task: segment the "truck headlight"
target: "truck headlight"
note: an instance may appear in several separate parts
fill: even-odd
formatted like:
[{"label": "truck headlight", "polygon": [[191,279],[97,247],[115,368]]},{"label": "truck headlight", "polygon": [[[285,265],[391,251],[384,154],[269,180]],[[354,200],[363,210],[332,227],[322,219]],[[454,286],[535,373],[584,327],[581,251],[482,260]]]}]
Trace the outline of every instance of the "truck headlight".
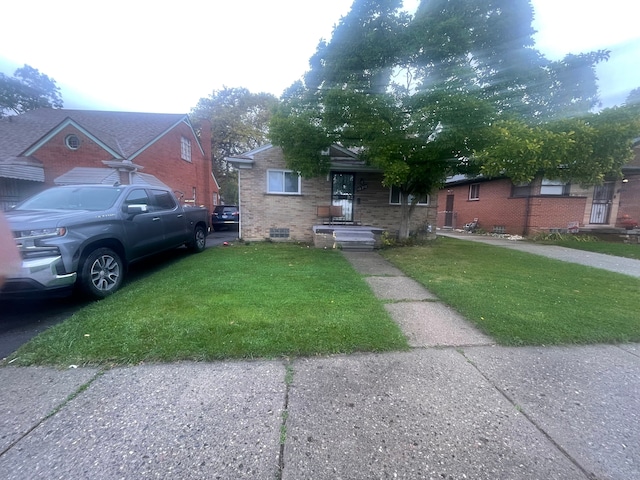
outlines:
[{"label": "truck headlight", "polygon": [[17,232],[20,239],[21,238],[38,238],[47,237],[64,236],[66,233],[66,227],[58,227],[56,228],[49,228],[28,230]]}]

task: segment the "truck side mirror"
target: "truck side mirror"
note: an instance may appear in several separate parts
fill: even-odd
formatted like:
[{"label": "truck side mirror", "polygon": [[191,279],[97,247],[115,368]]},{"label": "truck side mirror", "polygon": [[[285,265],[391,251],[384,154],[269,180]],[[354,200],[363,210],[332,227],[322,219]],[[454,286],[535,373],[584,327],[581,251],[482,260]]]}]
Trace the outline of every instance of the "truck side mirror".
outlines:
[{"label": "truck side mirror", "polygon": [[125,206],[125,212],[128,214],[134,215],[148,212],[148,206],[145,204],[129,204]]}]

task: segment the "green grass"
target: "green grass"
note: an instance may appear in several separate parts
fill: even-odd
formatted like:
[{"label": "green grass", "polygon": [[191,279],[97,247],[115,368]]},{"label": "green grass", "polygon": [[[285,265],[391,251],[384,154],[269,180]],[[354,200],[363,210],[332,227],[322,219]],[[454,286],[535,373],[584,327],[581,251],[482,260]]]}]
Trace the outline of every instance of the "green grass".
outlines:
[{"label": "green grass", "polygon": [[91,364],[133,364],[141,362],[292,356],[407,349],[406,340],[398,326],[393,322],[361,276],[357,274],[340,253],[289,244],[260,243],[212,249],[186,258],[146,278],[133,283],[110,297],[82,309],[68,320],[46,331],[19,349],[14,356],[18,364],[86,365]]},{"label": "green grass", "polygon": [[501,344],[510,345],[535,345],[640,342],[640,279],[574,264],[566,263],[509,249],[473,242],[440,237],[433,245],[391,249],[383,251],[384,256],[410,276],[419,281],[442,300],[453,307]]},{"label": "green grass", "polygon": [[640,260],[640,244],[631,244],[607,242],[603,241],[582,242],[571,240],[558,240],[560,241],[546,242],[539,242],[542,243],[593,252]]}]

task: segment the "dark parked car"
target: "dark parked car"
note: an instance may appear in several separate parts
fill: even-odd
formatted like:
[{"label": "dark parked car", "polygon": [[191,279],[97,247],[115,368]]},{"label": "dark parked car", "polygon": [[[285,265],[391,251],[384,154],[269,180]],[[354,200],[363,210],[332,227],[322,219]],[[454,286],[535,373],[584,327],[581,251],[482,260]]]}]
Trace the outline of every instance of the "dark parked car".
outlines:
[{"label": "dark parked car", "polygon": [[219,205],[214,208],[211,225],[214,230],[218,231],[225,227],[230,228],[238,228],[240,215],[238,206],[234,205]]}]

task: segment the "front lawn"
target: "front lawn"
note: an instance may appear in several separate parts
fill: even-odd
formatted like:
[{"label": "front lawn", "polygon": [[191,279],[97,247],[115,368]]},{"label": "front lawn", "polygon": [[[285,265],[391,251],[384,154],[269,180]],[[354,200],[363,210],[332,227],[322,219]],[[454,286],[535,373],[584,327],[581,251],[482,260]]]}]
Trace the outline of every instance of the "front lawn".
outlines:
[{"label": "front lawn", "polygon": [[431,245],[383,250],[383,255],[400,268],[499,342],[506,345],[529,345],[640,342],[640,279],[481,243],[441,237]]},{"label": "front lawn", "polygon": [[46,331],[18,350],[14,364],[133,364],[142,362],[290,356],[408,349],[405,337],[363,280],[338,251],[329,251],[288,244],[259,243],[209,249],[200,254],[190,256],[78,312],[70,319]]}]

